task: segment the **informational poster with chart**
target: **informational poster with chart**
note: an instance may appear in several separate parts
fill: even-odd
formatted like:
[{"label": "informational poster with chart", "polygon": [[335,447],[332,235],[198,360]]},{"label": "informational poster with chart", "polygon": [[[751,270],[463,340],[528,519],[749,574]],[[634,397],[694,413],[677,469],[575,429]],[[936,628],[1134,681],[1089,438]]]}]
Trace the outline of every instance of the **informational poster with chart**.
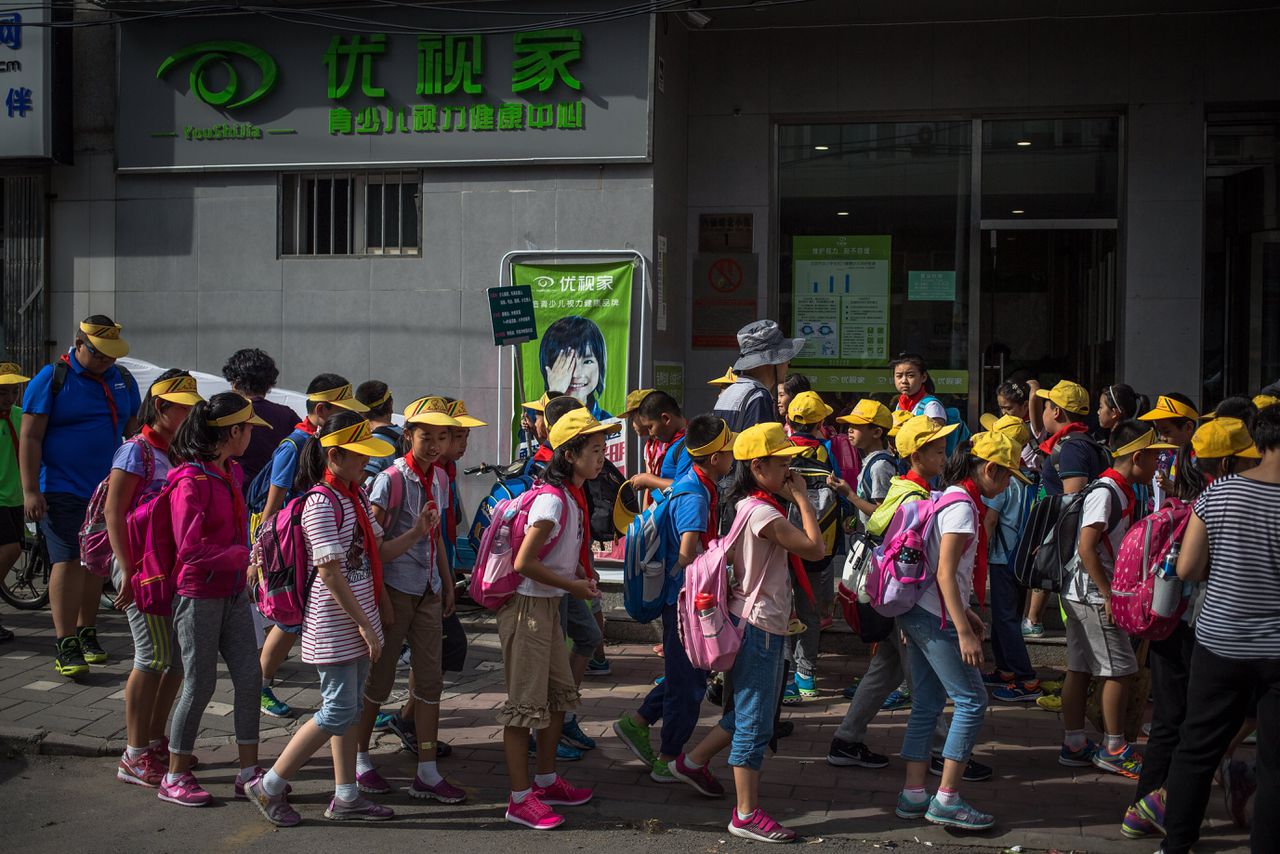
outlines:
[{"label": "informational poster with chart", "polygon": [[881,365],[888,359],[890,288],[890,236],[807,236],[793,238],[793,306],[794,334],[807,340],[795,362],[802,365],[854,366]]}]

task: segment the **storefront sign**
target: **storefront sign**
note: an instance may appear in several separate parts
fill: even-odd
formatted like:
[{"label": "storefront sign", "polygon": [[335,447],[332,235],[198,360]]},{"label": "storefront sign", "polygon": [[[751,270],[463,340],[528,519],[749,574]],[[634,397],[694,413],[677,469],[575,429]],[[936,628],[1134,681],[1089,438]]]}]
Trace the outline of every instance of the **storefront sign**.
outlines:
[{"label": "storefront sign", "polygon": [[794,363],[807,366],[879,366],[887,362],[890,294],[889,267],[891,238],[887,236],[821,236],[793,238],[793,319],[795,336],[807,338],[805,346]]},{"label": "storefront sign", "polygon": [[683,407],[684,373],[684,364],[679,362],[663,362],[655,361],[653,372],[653,388],[667,393]]},{"label": "storefront sign", "polygon": [[955,301],[956,285],[956,271],[908,271],[908,301],[946,301],[951,302]]},{"label": "storefront sign", "polygon": [[696,349],[737,349],[736,331],[757,319],[758,256],[754,254],[701,254],[694,258],[692,287],[691,346]]},{"label": "storefront sign", "polygon": [[43,158],[51,156],[52,115],[53,111],[51,77],[51,30],[46,24],[49,19],[49,8],[46,4],[15,2],[0,2],[0,158]]},{"label": "storefront sign", "polygon": [[487,293],[490,309],[495,346],[517,345],[534,340],[538,337],[535,320],[531,286],[512,286],[487,289]]},{"label": "storefront sign", "polygon": [[554,25],[557,15],[520,17],[524,29],[499,33],[464,32],[467,27],[492,27],[492,17],[433,11],[428,20],[446,33],[429,31],[421,14],[376,13],[386,32],[376,25],[334,30],[251,15],[167,19],[126,23],[120,27],[118,155],[121,170],[479,162],[642,161],[649,157],[648,108],[650,39],[648,16],[572,26]]},{"label": "storefront sign", "polygon": [[[891,372],[887,369],[850,370],[839,368],[811,368],[805,370],[815,391],[873,394],[878,393],[896,393]],[[936,391],[942,394],[963,395],[968,393],[968,371],[930,370],[929,374],[935,384]]]},{"label": "storefront sign", "polygon": [[[566,392],[579,400],[603,422],[624,408],[627,394],[633,262],[613,263],[533,266],[512,264],[513,283],[531,287],[535,322],[542,335],[538,344],[525,344],[520,347],[523,389],[519,402],[535,400],[548,391]],[[625,469],[626,431],[609,438],[608,458],[621,469]]]}]

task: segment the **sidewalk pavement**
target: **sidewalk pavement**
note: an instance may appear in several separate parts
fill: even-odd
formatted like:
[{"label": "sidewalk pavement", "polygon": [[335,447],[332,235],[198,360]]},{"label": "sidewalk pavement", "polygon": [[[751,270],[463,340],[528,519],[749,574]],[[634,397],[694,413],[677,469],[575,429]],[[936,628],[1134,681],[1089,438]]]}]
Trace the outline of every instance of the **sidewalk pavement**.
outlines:
[{"label": "sidewalk pavement", "polygon": [[[917,840],[938,845],[960,843],[983,847],[1150,854],[1157,840],[1128,841],[1119,833],[1120,821],[1135,789],[1132,781],[1087,769],[1067,769],[1055,762],[1062,731],[1060,717],[1029,704],[992,704],[976,758],[996,767],[992,782],[965,785],[965,798],[996,815],[997,828],[985,834],[961,837],[922,823],[905,823],[892,815],[903,767],[896,756],[885,771],[831,767],[824,762],[827,748],[848,703],[839,692],[868,665],[865,657],[824,655],[819,666],[820,697],[783,712],[797,728],[765,762],[760,790],[764,807],[810,840],[823,837],[884,843]],[[113,659],[76,683],[53,672],[48,612],[16,612],[0,606],[0,622],[17,632],[17,640],[0,646],[0,742],[49,754],[116,756],[123,747],[123,688],[131,657],[130,635],[122,615],[110,613],[101,617],[98,637]],[[611,676],[586,678],[580,715],[583,729],[600,742],[583,760],[560,769],[577,784],[595,787],[598,819],[686,826],[723,825],[731,800],[708,801],[682,785],[658,785],[611,733],[611,724],[621,713],[635,709],[662,667],[649,645],[610,645]],[[442,771],[498,811],[507,791],[500,729],[493,716],[505,697],[497,639],[486,619],[472,633],[467,672],[447,683],[441,713],[441,738],[454,746],[454,756],[442,762]],[[206,766],[234,760],[230,682],[224,678],[204,717],[197,747]],[[298,710],[313,710],[320,702],[313,669],[292,658],[277,677],[276,694]],[[1248,835],[1230,825],[1217,787],[1213,789],[1201,850],[1243,850]],[[908,711],[880,714],[867,739],[871,749],[893,756],[901,744]],[[374,748],[385,776],[412,779],[414,758],[398,751],[398,738],[382,733]],[[262,718],[263,759],[276,755],[299,719]],[[720,709],[705,703],[698,736],[718,719]],[[721,759],[715,773],[732,792],[732,775]],[[322,752],[307,770],[310,775],[330,761]],[[396,687],[403,694],[405,672]]]}]

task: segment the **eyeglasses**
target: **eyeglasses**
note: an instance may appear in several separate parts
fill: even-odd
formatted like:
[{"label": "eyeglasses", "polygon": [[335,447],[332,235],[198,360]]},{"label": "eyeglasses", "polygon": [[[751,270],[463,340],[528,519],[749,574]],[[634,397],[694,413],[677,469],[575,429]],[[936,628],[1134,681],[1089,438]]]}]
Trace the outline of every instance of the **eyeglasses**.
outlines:
[{"label": "eyeglasses", "polygon": [[92,346],[88,340],[84,339],[80,339],[79,343],[83,345],[90,353],[93,357],[114,362],[116,357],[107,356]]}]

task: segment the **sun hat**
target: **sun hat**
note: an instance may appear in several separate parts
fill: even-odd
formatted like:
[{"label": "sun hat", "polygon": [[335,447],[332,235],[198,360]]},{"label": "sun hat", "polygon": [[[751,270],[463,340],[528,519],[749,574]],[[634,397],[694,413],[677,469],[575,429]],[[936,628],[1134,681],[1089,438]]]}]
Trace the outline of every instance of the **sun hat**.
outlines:
[{"label": "sun hat", "polygon": [[351,384],[349,383],[337,387],[313,392],[307,394],[307,400],[314,402],[324,402],[351,411],[363,414],[369,412],[369,407],[355,398]]},{"label": "sun hat", "polygon": [[449,405],[443,397],[435,396],[430,396],[416,399],[403,411],[407,424],[422,424],[447,427],[460,427],[465,426],[449,413]]},{"label": "sun hat", "polygon": [[129,351],[129,345],[120,337],[122,328],[119,324],[98,324],[82,321],[79,325],[79,329],[93,349],[107,357],[117,359],[126,356]]},{"label": "sun hat", "polygon": [[366,419],[356,423],[320,437],[319,440],[322,447],[329,448],[338,447],[351,452],[371,457],[384,457],[396,453],[395,446],[374,434],[370,424]]},{"label": "sun hat", "polygon": [[1084,415],[1088,413],[1092,402],[1087,391],[1083,386],[1068,380],[1061,380],[1051,390],[1036,389],[1036,397],[1049,400],[1060,408],[1077,415]]},{"label": "sun hat", "polygon": [[188,375],[181,375],[165,379],[155,381],[150,387],[148,392],[152,397],[183,405],[191,406],[204,400],[198,392],[196,379]]},{"label": "sun hat", "polygon": [[639,500],[636,491],[629,481],[623,481],[618,490],[612,510],[612,522],[619,534],[625,535],[632,521],[640,512]]},{"label": "sun hat", "polygon": [[736,383],[737,377],[731,366],[724,375],[708,381],[708,385],[718,386],[723,388],[732,385]]},{"label": "sun hat", "polygon": [[1193,449],[1199,458],[1220,458],[1235,456],[1259,460],[1261,456],[1244,424],[1240,419],[1224,417],[1203,424],[1197,429],[1192,438]]},{"label": "sun hat", "polygon": [[231,414],[214,419],[206,419],[206,425],[213,427],[228,427],[247,422],[257,426],[271,426],[268,422],[255,414],[251,402],[246,401],[243,408]]},{"label": "sun hat", "polygon": [[806,391],[795,396],[789,404],[787,416],[789,420],[800,424],[811,425],[820,423],[832,414],[833,410],[816,392]]},{"label": "sun hat", "polygon": [[[1147,432],[1123,446],[1114,450],[1111,455],[1115,458],[1124,457],[1142,450],[1150,449],[1169,450],[1178,450],[1178,445],[1159,442],[1154,429],[1149,429]],[[1232,419],[1220,419],[1224,420],[1234,420]]]},{"label": "sun hat", "polygon": [[638,389],[628,393],[626,397],[623,410],[616,417],[625,418],[635,413],[640,407],[643,402],[656,389]]},{"label": "sun hat", "polygon": [[1028,424],[1019,417],[1011,415],[1003,415],[998,417],[989,413],[984,413],[980,418],[980,423],[987,431],[1003,433],[1011,438],[1020,446],[1029,443],[1031,436]]},{"label": "sun hat", "polygon": [[892,421],[892,425],[889,431],[890,437],[896,437],[899,433],[903,425],[909,421],[914,417],[911,411],[907,410],[894,410],[891,415]]},{"label": "sun hat", "polygon": [[986,431],[972,435],[971,440],[971,453],[981,459],[995,463],[1007,469],[1017,478],[1025,484],[1030,484],[1031,480],[1021,470],[1020,463],[1021,445],[1004,432]]},{"label": "sun hat", "polygon": [[552,448],[557,448],[571,440],[582,436],[600,433],[607,435],[617,434],[624,426],[620,423],[601,424],[586,408],[579,407],[571,410],[559,418],[549,431],[549,441]]},{"label": "sun hat", "polygon": [[944,438],[957,429],[959,424],[940,425],[927,415],[913,416],[900,427],[896,437],[896,443],[900,456],[904,457],[910,455],[929,443]]},{"label": "sun hat", "polygon": [[1150,411],[1138,416],[1138,420],[1147,421],[1178,419],[1199,420],[1199,414],[1195,409],[1175,399],[1165,396],[1158,396],[1155,407]]},{"label": "sun hat", "polygon": [[0,362],[0,385],[4,385],[19,384],[28,382],[30,378],[22,374],[20,365],[13,362]]},{"label": "sun hat", "polygon": [[771,320],[759,320],[745,326],[737,334],[739,349],[739,357],[732,366],[732,371],[739,372],[769,365],[778,365],[791,361],[802,349],[805,343],[805,338],[791,339],[784,337],[777,323]]},{"label": "sun hat", "polygon": [[892,428],[894,423],[893,416],[885,405],[872,399],[863,399],[858,401],[851,412],[846,415],[837,417],[837,422],[852,425],[873,425],[888,429]]},{"label": "sun hat", "polygon": [[469,415],[464,401],[460,400],[456,400],[447,404],[447,413],[455,419],[461,427],[471,429],[469,428],[487,427],[487,423]]},{"label": "sun hat", "polygon": [[804,452],[804,448],[795,444],[786,435],[781,424],[771,422],[755,425],[739,433],[733,446],[735,460],[746,461],[768,457],[789,457],[796,456]]}]

